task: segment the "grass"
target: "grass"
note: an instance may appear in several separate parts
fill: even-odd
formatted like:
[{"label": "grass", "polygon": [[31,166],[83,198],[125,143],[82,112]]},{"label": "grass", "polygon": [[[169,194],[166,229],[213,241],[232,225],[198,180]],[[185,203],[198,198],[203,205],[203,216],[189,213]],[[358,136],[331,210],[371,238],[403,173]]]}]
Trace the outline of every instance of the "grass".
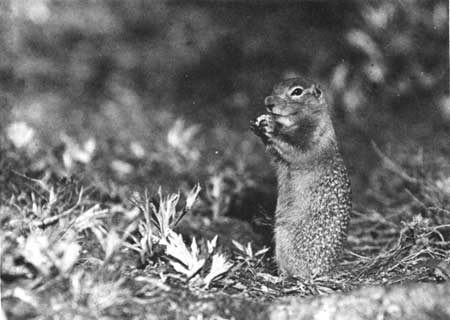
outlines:
[{"label": "grass", "polygon": [[[450,186],[445,166],[440,157],[434,157],[434,163],[425,163],[420,154],[402,153],[399,162],[388,156],[378,146],[372,145],[381,160],[379,167],[373,171],[369,195],[374,204],[362,210],[353,210],[347,245],[339,267],[334,274],[311,279],[279,278],[269,250],[258,241],[258,233],[245,228],[248,222],[223,215],[252,188],[263,190],[268,186],[257,185],[239,169],[238,160],[230,158],[234,165],[208,171],[206,182],[190,184],[191,179],[179,178],[181,188],[176,193],[166,192],[160,187],[153,193],[147,189],[138,189],[131,183],[122,183],[122,169],[107,167],[120,153],[102,157],[102,150],[77,143],[75,139],[64,136],[65,145],[61,157],[55,156],[59,147],[52,147],[51,152],[33,149],[39,138],[30,133],[27,141],[15,141],[27,135],[13,135],[5,131],[2,137],[1,164],[1,217],[2,305],[8,318],[73,318],[77,315],[94,319],[105,317],[140,319],[144,313],[150,318],[227,317],[243,318],[257,314],[279,298],[291,295],[304,297],[352,291],[365,286],[387,286],[409,282],[446,282],[450,276]],[[123,161],[131,168],[130,175],[141,175],[140,168],[150,165],[143,149]],[[235,229],[246,229],[254,241],[249,242],[241,239]],[[182,128],[176,133],[170,133],[168,144],[176,145],[174,136],[184,134]],[[110,171],[118,170],[113,180],[105,178]],[[90,139],[90,145],[98,146],[105,142]],[[220,237],[202,230],[220,230]],[[188,156],[193,168],[198,159]],[[175,166],[174,173],[179,174],[180,167]],[[192,130],[188,129],[188,135],[192,141]],[[107,168],[106,173],[96,168]]]}]

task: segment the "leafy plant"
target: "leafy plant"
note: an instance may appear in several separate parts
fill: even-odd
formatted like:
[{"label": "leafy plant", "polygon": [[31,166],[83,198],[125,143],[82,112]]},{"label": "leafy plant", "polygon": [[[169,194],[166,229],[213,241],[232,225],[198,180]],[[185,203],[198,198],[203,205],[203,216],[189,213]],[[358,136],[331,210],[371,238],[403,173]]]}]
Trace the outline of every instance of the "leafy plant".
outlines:
[{"label": "leafy plant", "polygon": [[217,253],[213,255],[212,256],[212,263],[209,272],[203,279],[203,281],[206,287],[210,285],[210,283],[219,277],[223,275],[229,271],[233,265],[233,263],[228,260],[223,254]]},{"label": "leafy plant", "polygon": [[153,254],[153,248],[154,244],[166,245],[170,242],[169,237],[174,235],[173,229],[184,216],[191,210],[198,195],[201,190],[200,186],[196,185],[186,196],[186,204],[181,210],[177,210],[177,205],[180,198],[180,194],[171,194],[167,196],[163,197],[161,186],[158,191],[159,202],[157,202],[150,198],[147,189],[143,196],[135,197],[130,200],[135,207],[137,207],[144,217],[144,220],[139,222],[139,230],[140,238],[130,235],[134,243],[130,248],[140,253],[142,263],[145,259],[145,256],[151,257]]},{"label": "leafy plant", "polygon": [[181,235],[171,232],[170,236],[169,236],[165,252],[171,259],[169,261],[176,271],[185,275],[187,279],[191,279],[195,275],[197,274],[204,265],[205,259],[200,257],[200,251],[194,236],[192,239],[191,245],[189,250],[186,246]]},{"label": "leafy plant", "polygon": [[242,244],[235,240],[232,240],[233,245],[239,250],[239,253],[238,258],[241,259],[248,261],[252,260],[259,257],[263,257],[263,255],[269,251],[269,248],[265,247],[255,252],[253,252],[252,246],[251,242],[247,242],[247,246],[242,245]]}]

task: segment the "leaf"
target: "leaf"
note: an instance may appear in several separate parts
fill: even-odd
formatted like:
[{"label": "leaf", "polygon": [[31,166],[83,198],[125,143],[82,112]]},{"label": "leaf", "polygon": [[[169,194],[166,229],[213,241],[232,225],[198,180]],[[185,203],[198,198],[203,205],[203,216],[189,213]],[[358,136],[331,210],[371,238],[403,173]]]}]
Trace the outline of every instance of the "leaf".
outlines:
[{"label": "leaf", "polygon": [[192,239],[191,246],[191,253],[193,258],[197,259],[199,255],[199,250],[196,240],[195,235]]},{"label": "leaf", "polygon": [[211,240],[207,240],[207,249],[209,254],[213,254],[212,253],[216,247],[217,243],[218,235],[217,235]]},{"label": "leaf", "polygon": [[243,252],[244,254],[245,250],[244,246],[237,241],[233,240],[232,241],[233,245],[242,252]]},{"label": "leaf", "polygon": [[197,198],[199,193],[201,190],[201,188],[199,184],[198,184],[188,193],[186,201],[186,208],[188,211],[191,210],[191,209]]},{"label": "leaf", "polygon": [[212,256],[212,260],[211,269],[207,276],[204,278],[204,282],[207,286],[216,278],[224,274],[230,270],[233,265],[233,263],[229,262],[225,256],[221,254],[215,254]]},{"label": "leaf", "polygon": [[262,255],[269,251],[271,249],[267,247],[263,247],[263,248],[256,252],[255,255],[256,256]]},{"label": "leaf", "polygon": [[251,244],[251,242],[248,242],[245,252],[248,255],[246,256],[253,257],[253,252]]},{"label": "leaf", "polygon": [[183,274],[189,279],[193,277],[203,266],[206,260],[202,259],[197,261],[192,265],[188,268],[187,268],[180,263],[176,261],[172,260],[169,261],[176,271]]},{"label": "leaf", "polygon": [[191,254],[187,248],[183,240],[181,235],[173,233],[172,233],[168,239],[169,240],[166,247],[166,254],[175,258],[181,262],[188,266],[191,264],[192,258]]},{"label": "leaf", "polygon": [[205,262],[205,259],[198,259],[198,246],[194,237],[191,246],[191,252],[189,251],[184,242],[181,235],[171,232],[170,236],[167,238],[168,242],[166,246],[166,254],[171,257],[174,258],[169,261],[176,271],[185,274],[189,278],[195,275],[203,266]]}]

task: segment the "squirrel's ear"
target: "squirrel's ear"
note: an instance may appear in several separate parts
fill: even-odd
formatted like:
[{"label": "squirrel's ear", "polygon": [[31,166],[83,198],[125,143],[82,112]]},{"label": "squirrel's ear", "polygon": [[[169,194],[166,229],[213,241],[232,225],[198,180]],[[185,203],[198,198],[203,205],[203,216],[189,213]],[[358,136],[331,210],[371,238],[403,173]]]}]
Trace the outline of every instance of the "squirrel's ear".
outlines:
[{"label": "squirrel's ear", "polygon": [[322,90],[318,87],[320,86],[314,85],[313,86],[313,94],[316,98],[320,98],[322,95]]}]

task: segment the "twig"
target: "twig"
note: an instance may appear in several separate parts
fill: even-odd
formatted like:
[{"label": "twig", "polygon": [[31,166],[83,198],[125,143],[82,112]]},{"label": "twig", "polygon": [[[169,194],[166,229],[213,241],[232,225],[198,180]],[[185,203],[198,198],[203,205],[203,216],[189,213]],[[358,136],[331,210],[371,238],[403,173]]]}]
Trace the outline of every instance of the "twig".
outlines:
[{"label": "twig", "polygon": [[56,222],[62,218],[71,214],[81,203],[83,195],[83,187],[81,187],[77,202],[75,205],[63,212],[55,216],[49,217],[42,220],[41,221],[33,222],[33,226],[40,228],[45,228],[56,223]]},{"label": "twig", "polygon": [[420,182],[417,178],[412,177],[407,173],[397,164],[381,151],[378,147],[374,141],[371,141],[372,146],[376,154],[380,157],[384,164],[385,168],[401,177],[401,178],[410,183],[416,185],[420,183]]}]

